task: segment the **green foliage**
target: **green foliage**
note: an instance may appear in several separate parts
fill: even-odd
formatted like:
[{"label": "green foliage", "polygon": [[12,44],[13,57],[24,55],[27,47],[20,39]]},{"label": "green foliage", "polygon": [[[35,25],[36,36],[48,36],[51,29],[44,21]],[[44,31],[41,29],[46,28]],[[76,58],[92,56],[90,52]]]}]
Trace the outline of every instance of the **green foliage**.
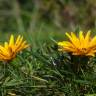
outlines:
[{"label": "green foliage", "polygon": [[[44,43],[46,44],[40,46],[35,49],[31,48],[31,46],[28,50],[24,50],[22,53],[18,54],[17,58],[15,58],[12,62],[6,63],[1,62],[0,67],[0,96],[13,96],[9,94],[16,94],[16,96],[20,95],[21,96],[64,96],[84,96],[84,94],[95,94],[96,92],[96,69],[94,68],[95,66],[96,58],[90,58],[92,59],[84,58],[80,58],[83,60],[77,59],[76,58],[78,57],[71,57],[70,54],[60,53],[58,52],[57,47],[58,46],[54,46],[54,43],[50,44]],[[81,64],[81,66],[75,66],[79,64]],[[79,71],[78,69],[79,67]]]}]

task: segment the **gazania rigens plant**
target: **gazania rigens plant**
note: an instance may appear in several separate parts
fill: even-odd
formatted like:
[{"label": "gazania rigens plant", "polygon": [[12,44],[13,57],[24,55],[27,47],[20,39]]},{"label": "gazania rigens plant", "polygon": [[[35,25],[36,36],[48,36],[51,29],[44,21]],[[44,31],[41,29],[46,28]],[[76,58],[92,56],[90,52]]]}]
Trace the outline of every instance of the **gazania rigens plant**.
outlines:
[{"label": "gazania rigens plant", "polygon": [[77,36],[73,33],[75,32],[71,32],[71,36],[69,33],[66,33],[66,34],[69,39],[69,41],[66,41],[58,42],[59,49],[57,50],[65,52],[72,53],[72,55],[87,56],[95,56],[96,50],[96,36],[92,38],[91,39],[90,33],[91,33],[89,30],[85,36],[81,30],[79,33],[79,36]]},{"label": "gazania rigens plant", "polygon": [[9,42],[5,42],[3,47],[1,44],[0,47],[0,61],[9,61],[16,57],[16,54],[20,51],[28,47],[30,45],[28,44],[27,43],[27,42],[23,40],[23,36],[21,36],[19,35],[16,40],[16,43],[14,37],[15,36],[11,35],[10,38]]},{"label": "gazania rigens plant", "polygon": [[78,36],[74,34],[76,33],[72,32],[69,34],[70,33],[66,33],[66,35],[69,39],[69,41],[66,41],[58,42],[58,50],[62,52],[67,52],[69,54],[70,58],[70,64],[72,65],[70,65],[74,72],[81,72],[81,70],[86,70],[86,71],[92,68],[92,66],[89,66],[92,64],[89,64],[90,60],[90,56],[91,57],[95,56],[96,50],[96,36],[93,37],[93,38],[89,35],[91,35],[91,31],[88,31],[85,35],[83,31],[79,31],[79,35]]}]

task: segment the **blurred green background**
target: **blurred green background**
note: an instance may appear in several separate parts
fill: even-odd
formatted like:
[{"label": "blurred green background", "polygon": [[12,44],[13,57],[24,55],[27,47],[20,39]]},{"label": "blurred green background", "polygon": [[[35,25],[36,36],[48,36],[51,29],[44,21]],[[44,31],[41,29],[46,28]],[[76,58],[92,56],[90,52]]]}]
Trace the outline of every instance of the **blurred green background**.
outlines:
[{"label": "blurred green background", "polygon": [[94,28],[96,24],[95,25],[96,17],[96,0],[0,0],[0,31],[3,32],[25,32],[29,31],[31,32],[36,31],[34,30],[42,25],[42,23],[48,27],[49,25],[49,29],[51,27],[55,27],[61,29],[73,30],[75,27],[79,26],[84,29],[90,29]]},{"label": "blurred green background", "polygon": [[[79,27],[83,30],[95,29],[96,23],[96,0],[0,0],[0,32],[4,34],[18,33],[22,33],[27,32],[27,33],[36,34],[31,36],[33,37],[33,38],[38,35],[40,37],[45,38],[47,38],[43,36],[48,36],[48,34],[55,35],[61,34],[61,35],[66,31],[73,31],[78,27]],[[0,35],[0,38],[2,38],[2,35]],[[42,34],[44,35],[41,35]]]}]

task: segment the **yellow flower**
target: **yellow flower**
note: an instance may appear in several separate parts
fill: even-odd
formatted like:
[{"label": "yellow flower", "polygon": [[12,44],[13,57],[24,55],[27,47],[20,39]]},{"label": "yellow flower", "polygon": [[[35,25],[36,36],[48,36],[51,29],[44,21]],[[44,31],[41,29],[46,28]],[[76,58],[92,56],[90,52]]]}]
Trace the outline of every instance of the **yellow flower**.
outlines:
[{"label": "yellow flower", "polygon": [[13,59],[14,57],[15,59],[16,54],[20,51],[28,47],[29,45],[25,42],[27,41],[23,41],[23,36],[21,36],[19,35],[16,40],[16,42],[15,42],[13,34],[12,36],[11,34],[9,42],[5,42],[3,47],[1,44],[0,47],[0,61],[9,61]]},{"label": "yellow flower", "polygon": [[92,39],[90,36],[90,32],[91,33],[89,30],[85,36],[84,35],[82,31],[80,31],[79,34],[79,36],[77,36],[73,33],[75,32],[71,32],[71,34],[67,33],[66,34],[69,39],[69,41],[66,41],[58,42],[58,48],[59,46],[58,50],[63,52],[67,51],[66,52],[72,53],[72,55],[76,55],[87,56],[95,56],[96,50],[96,37],[95,35]]}]

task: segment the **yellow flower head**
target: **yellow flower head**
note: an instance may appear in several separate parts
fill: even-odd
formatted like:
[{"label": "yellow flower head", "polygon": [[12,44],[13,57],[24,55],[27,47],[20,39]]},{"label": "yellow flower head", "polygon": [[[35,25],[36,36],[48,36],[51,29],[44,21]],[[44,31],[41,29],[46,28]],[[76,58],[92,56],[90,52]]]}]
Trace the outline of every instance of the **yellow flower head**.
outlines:
[{"label": "yellow flower head", "polygon": [[19,35],[16,40],[16,42],[14,42],[15,40],[14,41],[14,37],[15,36],[11,35],[9,42],[5,42],[3,47],[1,44],[0,47],[0,61],[9,61],[13,59],[14,57],[15,59],[16,54],[20,51],[28,47],[29,45],[25,42],[27,41],[23,41],[23,36],[21,36]]},{"label": "yellow flower head", "polygon": [[96,37],[95,35],[92,39],[90,36],[90,32],[89,30],[85,36],[84,35],[82,31],[80,31],[79,34],[78,38],[74,33],[75,32],[71,32],[71,34],[67,33],[66,34],[69,39],[69,41],[66,41],[58,42],[58,46],[59,46],[58,50],[63,52],[64,51],[72,53],[72,55],[76,55],[87,56],[95,56],[96,50]]}]

